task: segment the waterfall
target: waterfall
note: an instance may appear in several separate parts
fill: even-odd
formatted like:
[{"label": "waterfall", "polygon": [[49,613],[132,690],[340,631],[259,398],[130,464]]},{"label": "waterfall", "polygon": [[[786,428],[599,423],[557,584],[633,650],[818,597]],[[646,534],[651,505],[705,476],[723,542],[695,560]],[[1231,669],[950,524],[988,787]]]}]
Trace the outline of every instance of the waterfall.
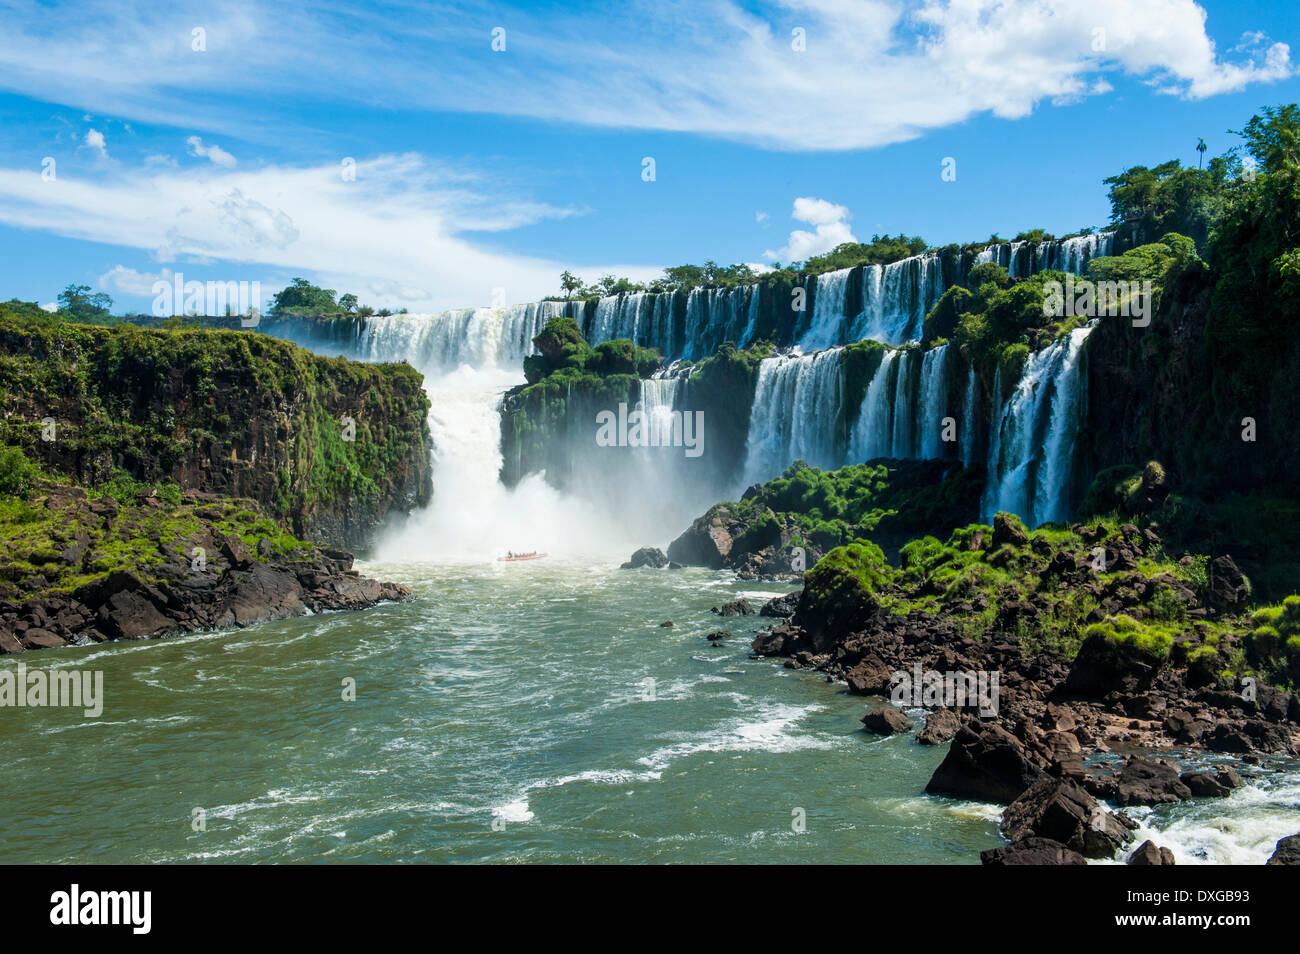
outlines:
[{"label": "waterfall", "polygon": [[1011,278],[1023,279],[1048,269],[1083,274],[1092,258],[1109,255],[1113,244],[1114,232],[1101,232],[1064,239],[1045,241],[1033,244],[1023,241],[991,244],[975,254],[967,267],[967,272],[978,265],[992,262],[1006,267]]},{"label": "waterfall", "polygon": [[[667,442],[673,431],[674,413],[682,383],[681,378],[675,376],[658,376],[640,381],[640,403],[646,425],[646,436],[659,435]],[[642,450],[656,450],[659,448],[646,448]]]},{"label": "waterfall", "polygon": [[760,286],[756,285],[749,286],[748,314],[745,328],[738,345],[743,348],[753,342],[760,312],[761,298]]},{"label": "waterfall", "polygon": [[1080,370],[1083,345],[1094,325],[1073,330],[1068,336],[1029,356],[1016,389],[998,411],[991,434],[987,485],[983,508],[986,521],[998,511],[1016,512],[1031,528],[1047,521],[1066,519],[1069,511],[1068,489],[1075,439],[1084,411],[1085,398]]},{"label": "waterfall", "polygon": [[1109,255],[1113,239],[1114,232],[1106,232],[1074,237],[1057,243],[1052,267],[1062,271],[1083,274],[1089,261],[1093,258]]},{"label": "waterfall", "polygon": [[850,341],[868,338],[893,346],[920,339],[925,316],[943,294],[944,289],[941,258],[935,253],[925,253],[885,265],[870,265],[863,268],[862,308],[854,323]]},{"label": "waterfall", "polygon": [[947,360],[949,344],[928,350],[924,355],[921,372],[920,416],[918,420],[919,440],[919,456],[926,459],[935,459],[947,456],[943,436],[943,421],[948,415],[947,401],[948,397]]},{"label": "waterfall", "polygon": [[976,444],[977,436],[976,427],[979,398],[977,375],[973,366],[968,366],[967,381],[963,405],[964,416],[960,438],[961,459],[964,465],[971,465],[976,459]]},{"label": "waterfall", "polygon": [[848,281],[854,268],[845,268],[816,276],[813,315],[809,329],[800,340],[799,347],[809,351],[846,343],[844,339],[844,326],[846,322],[846,304]]},{"label": "waterfall", "polygon": [[900,458],[911,458],[916,456],[915,439],[917,426],[916,413],[916,376],[915,372],[917,352],[910,349],[900,353],[896,379],[893,404],[891,449],[890,456]]},{"label": "waterfall", "polygon": [[476,367],[519,365],[524,357],[534,352],[532,340],[551,318],[565,315],[566,302],[544,301],[497,309],[485,308],[456,310],[437,315],[407,315],[371,316],[366,318],[352,357],[371,362],[407,361],[417,368],[433,373],[450,370],[466,364]]},{"label": "waterfall", "polygon": [[802,459],[822,469],[833,469],[841,464],[834,432],[840,396],[840,349],[830,349],[810,355],[786,355],[765,359],[760,364],[747,438],[745,473],[746,484],[768,480],[779,475],[793,460]]},{"label": "waterfall", "polygon": [[852,464],[875,458],[892,456],[893,444],[892,414],[893,410],[893,393],[890,389],[891,373],[895,361],[900,353],[894,349],[884,352],[881,363],[866,389],[857,422],[849,443],[849,459]]}]

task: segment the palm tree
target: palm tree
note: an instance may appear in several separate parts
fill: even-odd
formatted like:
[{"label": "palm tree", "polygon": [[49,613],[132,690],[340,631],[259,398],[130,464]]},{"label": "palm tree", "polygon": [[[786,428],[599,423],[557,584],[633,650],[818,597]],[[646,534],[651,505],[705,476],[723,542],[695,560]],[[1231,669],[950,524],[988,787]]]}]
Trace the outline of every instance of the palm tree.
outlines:
[{"label": "palm tree", "polygon": [[1199,154],[1198,161],[1198,169],[1202,168],[1203,156],[1207,148],[1206,144],[1203,138],[1198,137],[1198,144],[1196,148]]}]

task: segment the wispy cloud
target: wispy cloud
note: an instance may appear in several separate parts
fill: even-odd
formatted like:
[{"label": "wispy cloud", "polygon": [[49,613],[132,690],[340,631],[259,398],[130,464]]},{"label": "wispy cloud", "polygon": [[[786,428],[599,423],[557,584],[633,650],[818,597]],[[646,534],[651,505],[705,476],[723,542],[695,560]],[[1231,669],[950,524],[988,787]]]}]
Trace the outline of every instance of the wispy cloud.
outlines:
[{"label": "wispy cloud", "polygon": [[204,145],[201,137],[195,135],[187,138],[186,142],[191,156],[206,158],[216,165],[227,168],[233,168],[238,162],[233,155],[214,144],[209,146]]},{"label": "wispy cloud", "polygon": [[[581,265],[496,253],[466,239],[463,233],[496,231],[570,215],[571,210],[472,188],[474,178],[413,155],[399,153],[356,163],[354,181],[343,178],[339,165],[265,165],[254,170],[231,170],[206,165],[184,169],[150,164],[93,180],[63,176],[48,182],[30,169],[0,169],[0,222],[149,252],[159,264],[218,263],[230,270],[229,280],[260,280],[267,271],[295,270],[320,276],[375,303],[431,309],[489,303],[495,288],[504,288],[509,301],[526,301],[557,290],[560,270]],[[156,276],[120,265],[101,276],[102,286],[137,295]],[[647,279],[659,269],[606,263],[587,267],[592,274],[617,273]]]},{"label": "wispy cloud", "polygon": [[[277,125],[273,108],[248,111],[239,105],[255,92],[262,105],[284,98],[510,114],[563,122],[701,133],[793,150],[866,148],[901,141],[985,112],[1010,119],[1025,116],[1043,101],[1066,102],[1107,92],[1118,74],[1140,78],[1162,94],[1198,99],[1288,77],[1294,72],[1288,47],[1252,30],[1223,57],[1206,31],[1206,12],[1192,0],[787,0],[753,4],[716,0],[663,0],[587,15],[579,8],[536,10],[472,3],[399,4],[377,9],[337,1],[300,6],[263,3],[151,5],[96,1],[56,8],[18,0],[0,37],[0,86],[41,98],[156,122],[175,123],[178,93],[204,103],[205,128],[239,132],[246,140]],[[491,31],[499,25],[508,32],[505,52],[491,51]],[[193,50],[192,30],[205,29],[205,50]]]}]

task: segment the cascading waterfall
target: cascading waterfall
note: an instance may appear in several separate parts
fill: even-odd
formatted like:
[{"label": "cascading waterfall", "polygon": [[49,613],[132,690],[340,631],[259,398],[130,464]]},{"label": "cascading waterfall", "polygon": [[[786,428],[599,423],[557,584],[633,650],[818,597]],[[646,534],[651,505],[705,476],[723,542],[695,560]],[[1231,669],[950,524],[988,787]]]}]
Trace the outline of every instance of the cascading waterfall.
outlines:
[{"label": "cascading waterfall", "polygon": [[789,355],[766,359],[760,365],[747,439],[745,477],[747,483],[769,480],[779,475],[793,460],[802,459],[815,466],[828,469],[838,466],[840,461],[834,427],[840,400],[840,373],[841,349],[830,349],[810,355]]},{"label": "cascading waterfall", "polygon": [[[746,482],[773,478],[798,457],[824,469],[877,457],[957,457],[968,463],[983,457],[990,465],[983,510],[1013,509],[1032,524],[1066,517],[1074,440],[1086,401],[1078,369],[1086,328],[1030,357],[1013,396],[1002,403],[997,379],[987,412],[975,371],[967,366],[964,389],[949,384],[965,363],[948,344],[926,351],[897,347],[920,339],[924,316],[944,292],[942,259],[938,253],[924,253],[891,264],[860,267],[860,292],[851,267],[816,277],[813,312],[800,343],[825,350],[767,358],[760,365],[743,469]],[[429,421],[435,444],[436,502],[429,520],[412,520],[407,528],[425,535],[411,544],[428,548],[433,529],[456,528],[467,515],[515,509],[522,517],[505,519],[499,533],[465,532],[485,546],[528,546],[516,537],[521,529],[538,526],[537,538],[563,533],[564,520],[536,522],[543,510],[564,512],[571,504],[534,474],[509,491],[499,485],[499,399],[504,390],[521,381],[521,361],[534,351],[532,340],[553,317],[577,318],[591,344],[627,337],[676,361],[706,358],[723,340],[751,343],[764,317],[759,285],[664,293],[630,292],[587,302],[544,301],[496,309],[461,309],[438,315],[374,316],[358,320],[356,336],[334,335],[326,345],[331,351],[367,361],[407,361],[425,373],[434,408]],[[1101,233],[1036,244],[1019,242],[991,245],[974,256],[967,268],[984,261],[1003,262],[1018,278],[1049,268],[1083,272],[1093,258],[1110,253],[1114,235]],[[841,433],[844,421],[855,417],[843,408],[842,344],[870,338],[891,346],[868,385],[850,434]],[[680,409],[686,382],[670,372],[642,384],[639,399],[651,423]],[[644,461],[649,479],[676,477],[683,466],[664,455]],[[960,417],[959,446],[950,451],[942,440],[944,418]],[[310,332],[291,321],[278,323],[274,332],[293,339]],[[588,474],[592,494],[600,494],[599,475]],[[947,404],[960,392],[961,407]]]},{"label": "cascading waterfall", "polygon": [[1114,232],[1100,232],[1032,244],[1024,241],[993,243],[975,254],[967,266],[967,270],[986,263],[995,263],[1007,268],[1010,277],[1024,279],[1045,270],[1054,270],[1083,274],[1092,258],[1109,255],[1113,246]]},{"label": "cascading waterfall", "polygon": [[950,346],[946,344],[928,351],[924,355],[921,372],[921,386],[920,415],[918,419],[919,456],[926,459],[936,459],[946,456],[943,437],[943,419],[948,416],[947,358]]},{"label": "cascading waterfall", "polygon": [[889,457],[912,458],[916,456],[915,439],[917,426],[916,413],[916,370],[918,353],[910,349],[900,353],[894,392],[891,441]]},{"label": "cascading waterfall", "polygon": [[856,462],[881,457],[891,457],[893,450],[893,428],[894,388],[890,386],[902,375],[894,375],[894,363],[902,352],[889,349],[882,357],[882,361],[865,392],[856,425],[849,444],[849,459]]},{"label": "cascading waterfall", "polygon": [[1081,365],[1083,346],[1094,324],[1071,331],[1067,336],[1029,357],[1015,390],[997,412],[991,436],[987,484],[983,508],[986,521],[1001,510],[1017,513],[1030,526],[1068,518],[1068,482],[1072,467],[1074,444],[1085,406]]},{"label": "cascading waterfall", "polygon": [[944,288],[941,259],[937,253],[927,253],[884,265],[870,265],[863,268],[861,310],[851,325],[851,334],[837,343],[866,339],[872,339],[893,346],[920,339],[924,317],[943,294]]},{"label": "cascading waterfall", "polygon": [[810,326],[799,342],[800,348],[811,351],[845,343],[842,339],[844,332],[846,302],[849,277],[854,269],[846,268],[816,276],[813,314]]},{"label": "cascading waterfall", "polygon": [[675,411],[682,382],[680,377],[664,375],[641,380],[640,385],[640,405],[650,434],[660,435],[665,437],[671,435]]},{"label": "cascading waterfall", "polygon": [[960,453],[962,462],[969,467],[976,459],[977,423],[977,412],[979,400],[978,378],[973,366],[968,366],[967,380],[963,403],[963,411],[964,415],[960,437]]},{"label": "cascading waterfall", "polygon": [[544,301],[498,309],[485,308],[457,310],[437,315],[408,315],[372,316],[367,318],[352,356],[366,361],[377,362],[407,361],[416,367],[437,373],[468,364],[473,366],[517,364],[534,351],[532,340],[551,319],[565,315],[565,302]]}]

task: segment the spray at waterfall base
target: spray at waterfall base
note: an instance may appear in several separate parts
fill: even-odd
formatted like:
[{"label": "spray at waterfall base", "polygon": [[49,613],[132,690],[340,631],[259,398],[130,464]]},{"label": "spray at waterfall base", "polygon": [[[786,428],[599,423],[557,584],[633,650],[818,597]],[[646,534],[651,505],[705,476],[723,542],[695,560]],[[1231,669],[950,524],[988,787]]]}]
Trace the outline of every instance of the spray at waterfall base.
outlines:
[{"label": "spray at waterfall base", "polygon": [[685,457],[698,458],[704,453],[704,411],[658,409],[654,414],[644,411],[639,405],[629,412],[626,402],[618,404],[617,412],[607,409],[596,413],[597,432],[594,439],[598,447],[685,447]]}]

